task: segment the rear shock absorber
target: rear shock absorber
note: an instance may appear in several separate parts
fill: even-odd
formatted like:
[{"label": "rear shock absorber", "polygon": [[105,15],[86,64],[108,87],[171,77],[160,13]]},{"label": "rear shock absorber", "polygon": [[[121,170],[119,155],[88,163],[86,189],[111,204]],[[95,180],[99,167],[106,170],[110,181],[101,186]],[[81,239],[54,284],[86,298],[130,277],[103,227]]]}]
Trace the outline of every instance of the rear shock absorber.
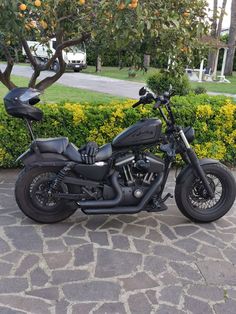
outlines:
[{"label": "rear shock absorber", "polygon": [[50,187],[50,191],[56,191],[58,189],[62,182],[64,178],[67,174],[68,173],[72,170],[75,165],[75,163],[73,162],[69,162],[64,168],[60,170],[55,179],[52,183]]}]

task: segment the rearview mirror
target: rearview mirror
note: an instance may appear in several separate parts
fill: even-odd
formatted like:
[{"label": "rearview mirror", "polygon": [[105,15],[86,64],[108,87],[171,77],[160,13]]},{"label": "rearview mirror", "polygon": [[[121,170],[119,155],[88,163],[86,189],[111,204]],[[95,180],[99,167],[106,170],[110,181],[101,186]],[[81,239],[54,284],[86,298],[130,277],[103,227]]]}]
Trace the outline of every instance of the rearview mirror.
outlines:
[{"label": "rearview mirror", "polygon": [[142,87],[139,91],[139,96],[144,96],[147,92],[146,88],[144,87]]}]

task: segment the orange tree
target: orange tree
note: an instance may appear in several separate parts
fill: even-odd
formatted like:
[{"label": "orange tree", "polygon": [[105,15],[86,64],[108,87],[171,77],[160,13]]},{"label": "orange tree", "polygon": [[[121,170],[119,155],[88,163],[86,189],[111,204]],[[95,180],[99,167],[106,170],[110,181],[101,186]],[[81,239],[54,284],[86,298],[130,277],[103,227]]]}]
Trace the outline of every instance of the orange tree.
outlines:
[{"label": "orange tree", "polygon": [[[151,0],[35,0],[2,0],[0,4],[1,15],[0,26],[0,48],[4,53],[8,63],[4,71],[0,71],[0,81],[11,90],[15,86],[11,79],[11,74],[14,63],[9,47],[17,43],[22,45],[33,68],[33,73],[28,86],[43,90],[59,79],[64,72],[66,67],[63,57],[63,49],[79,44],[91,38],[99,42],[103,41],[102,49],[106,50],[111,43],[119,49],[128,49],[144,43],[149,37],[154,43],[153,48],[159,55],[174,56],[174,61],[169,69],[179,74],[185,64],[190,62],[192,49],[197,45],[197,40],[206,29],[205,16],[206,0],[182,0],[178,1],[168,0],[155,1]],[[46,45],[51,38],[56,38],[57,48],[45,64],[38,64],[33,55],[26,41],[32,39]],[[50,69],[55,61],[59,62],[58,72],[52,76],[42,79],[39,83],[37,80],[41,71]]]}]

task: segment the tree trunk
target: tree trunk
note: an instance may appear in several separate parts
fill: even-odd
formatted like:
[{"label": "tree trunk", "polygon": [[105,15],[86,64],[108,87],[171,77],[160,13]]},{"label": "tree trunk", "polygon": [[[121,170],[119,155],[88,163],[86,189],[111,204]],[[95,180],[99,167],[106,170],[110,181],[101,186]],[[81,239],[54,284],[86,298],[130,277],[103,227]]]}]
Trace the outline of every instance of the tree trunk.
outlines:
[{"label": "tree trunk", "polygon": [[226,66],[225,71],[225,75],[232,75],[235,51],[236,32],[236,0],[232,0],[231,9],[231,20],[229,34],[229,40],[228,42],[229,48],[227,56]]},{"label": "tree trunk", "polygon": [[216,50],[211,50],[208,55],[208,59],[207,68],[212,70],[210,71],[213,72],[215,67],[216,58],[217,52]]},{"label": "tree trunk", "polygon": [[101,72],[102,70],[102,60],[100,55],[97,56],[96,65],[96,72]]},{"label": "tree trunk", "polygon": [[144,54],[144,63],[143,64],[146,69],[148,69],[150,66],[150,55],[148,54]]},{"label": "tree trunk", "polygon": [[15,63],[19,63],[19,57],[18,50],[15,46],[14,50],[15,58]]},{"label": "tree trunk", "polygon": [[[211,37],[216,38],[217,30],[217,14],[218,4],[218,0],[214,0],[213,13],[213,20],[211,28]],[[208,62],[207,67],[213,71],[215,66],[216,52],[215,50],[211,50],[209,53],[208,58]]]},{"label": "tree trunk", "polygon": [[219,19],[217,30],[216,35],[217,38],[220,38],[220,36],[222,29],[222,25],[225,14],[225,10],[227,2],[227,0],[223,0],[222,6]]},{"label": "tree trunk", "polygon": [[213,20],[211,30],[211,36],[214,37],[216,36],[217,30],[217,16],[218,4],[218,0],[214,0],[213,13]]},{"label": "tree trunk", "polygon": [[[217,24],[217,11],[218,1],[216,0],[214,2],[213,17],[213,21],[212,26],[211,35],[213,38],[220,39],[220,35],[222,30],[222,26],[223,20],[225,14],[225,10],[227,2],[227,0],[223,0],[223,1],[219,18],[218,25]],[[212,70],[213,71],[215,67],[216,60],[217,54],[217,50],[212,50],[209,52],[208,59],[208,68]]]}]

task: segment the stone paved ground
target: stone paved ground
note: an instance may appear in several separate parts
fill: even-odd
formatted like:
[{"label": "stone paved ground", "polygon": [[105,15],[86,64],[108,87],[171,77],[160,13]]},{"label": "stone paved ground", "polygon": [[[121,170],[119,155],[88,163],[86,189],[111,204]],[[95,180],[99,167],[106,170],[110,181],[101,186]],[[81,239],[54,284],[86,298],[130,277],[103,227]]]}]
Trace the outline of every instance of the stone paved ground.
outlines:
[{"label": "stone paved ground", "polygon": [[[134,216],[128,215],[87,217],[78,212],[67,221],[53,225],[39,225],[26,218],[16,206],[13,195],[14,183],[17,171],[0,171],[0,314],[37,313],[41,314],[56,313],[82,314],[93,313],[109,314],[122,313],[146,314],[150,313],[171,314],[191,313],[196,314],[236,314],[236,205],[228,215],[217,222],[204,225],[192,223],[181,215],[172,200],[168,210],[162,214],[153,214],[143,213]],[[168,184],[168,189],[173,191],[174,181],[172,172],[172,179]]]}]

